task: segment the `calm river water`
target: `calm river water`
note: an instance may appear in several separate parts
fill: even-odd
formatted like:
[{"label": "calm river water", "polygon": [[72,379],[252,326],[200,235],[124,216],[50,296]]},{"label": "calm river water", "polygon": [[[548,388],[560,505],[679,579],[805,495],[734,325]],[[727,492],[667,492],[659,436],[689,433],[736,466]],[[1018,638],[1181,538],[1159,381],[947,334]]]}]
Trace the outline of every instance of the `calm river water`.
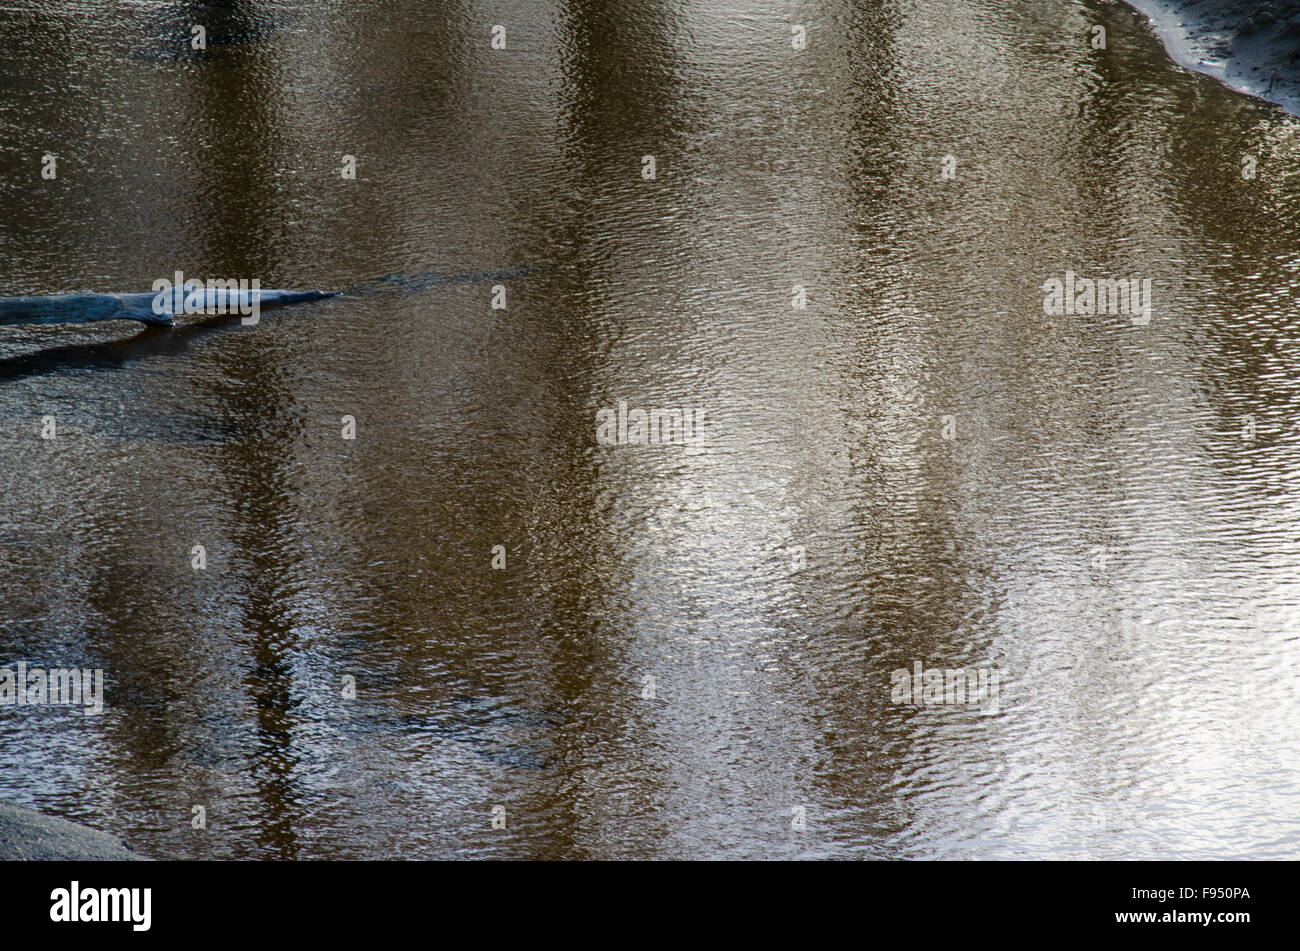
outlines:
[{"label": "calm river water", "polygon": [[[0,329],[0,666],[103,668],[103,715],[56,706],[0,706],[0,798],[108,829],[147,854],[193,858],[1300,857],[1300,121],[1177,68],[1126,6],[1071,0],[557,0],[542,2],[391,0],[189,3],[9,0],[0,10],[0,294],[146,290],[161,276],[258,278],[264,287],[350,289],[344,298],[263,313],[259,324],[192,316],[172,331],[126,324]],[[1076,277],[1151,280],[1151,317],[1046,312],[1044,282]],[[618,404],[700,412],[702,437],[686,445],[602,445],[595,419]],[[906,702],[892,675],[917,666],[982,675],[995,703]],[[208,49],[190,50],[191,24],[205,24]]]}]

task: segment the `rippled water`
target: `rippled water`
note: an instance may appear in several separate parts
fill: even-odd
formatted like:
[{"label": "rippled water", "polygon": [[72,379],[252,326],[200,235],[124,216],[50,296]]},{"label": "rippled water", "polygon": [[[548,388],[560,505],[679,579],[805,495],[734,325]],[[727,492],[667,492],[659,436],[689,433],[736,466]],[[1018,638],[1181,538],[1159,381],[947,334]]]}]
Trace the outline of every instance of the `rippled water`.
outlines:
[{"label": "rippled water", "polygon": [[[164,274],[260,279],[264,287],[386,290],[265,313],[257,326],[195,317],[173,331],[122,324],[0,330],[0,663],[104,668],[106,712],[0,707],[0,797],[115,831],[142,852],[187,857],[1300,857],[1300,458],[1300,143],[1297,120],[1176,68],[1127,7],[1060,0],[430,2],[415,0],[114,4],[7,0],[0,21],[0,294],[146,289]],[[1065,274],[1152,279],[1153,317],[1045,315],[1043,285]],[[595,414],[625,399],[631,407],[700,409],[704,439],[690,445],[601,446]],[[895,702],[891,672],[920,663],[999,677],[999,708]],[[209,49],[185,49],[192,22],[209,24]],[[1108,49],[1090,47],[1094,22],[1108,25]],[[57,155],[57,179],[41,178],[43,154]]]}]

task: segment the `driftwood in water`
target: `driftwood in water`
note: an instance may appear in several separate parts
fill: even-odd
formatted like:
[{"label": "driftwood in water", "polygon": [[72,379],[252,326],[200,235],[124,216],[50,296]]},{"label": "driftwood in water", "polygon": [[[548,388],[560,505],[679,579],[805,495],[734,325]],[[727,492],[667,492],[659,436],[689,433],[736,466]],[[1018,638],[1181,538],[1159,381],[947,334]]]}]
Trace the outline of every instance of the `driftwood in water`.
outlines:
[{"label": "driftwood in water", "polygon": [[[173,326],[175,314],[185,312],[182,302],[169,293],[145,292],[117,294],[85,293],[49,296],[33,296],[0,298],[0,325],[86,323],[129,318],[153,326]],[[248,314],[255,308],[264,308],[337,296],[337,292],[209,288],[195,292],[190,302],[199,306],[198,313]]]},{"label": "driftwood in water", "polygon": [[[179,296],[171,291],[136,293],[83,293],[48,296],[31,296],[0,298],[0,325],[83,323],[122,319],[136,320],[152,326],[173,326],[176,313],[210,313],[247,314],[254,305],[259,309],[340,296],[338,292],[212,287],[185,284],[186,291]],[[353,285],[347,292],[351,297],[410,293],[455,284],[511,280],[550,268],[520,265],[499,271],[454,273],[433,271],[410,274],[391,274]],[[198,306],[192,311],[182,306],[186,296]]]}]

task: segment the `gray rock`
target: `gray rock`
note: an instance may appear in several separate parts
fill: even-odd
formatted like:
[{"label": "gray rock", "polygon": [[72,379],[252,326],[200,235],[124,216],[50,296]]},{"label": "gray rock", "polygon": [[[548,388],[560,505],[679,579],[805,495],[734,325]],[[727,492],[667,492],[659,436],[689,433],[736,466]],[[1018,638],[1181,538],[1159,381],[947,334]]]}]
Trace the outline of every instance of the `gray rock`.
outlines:
[{"label": "gray rock", "polygon": [[15,805],[0,802],[0,861],[63,861],[72,860],[103,861],[146,860],[112,835],[59,818],[47,816]]}]

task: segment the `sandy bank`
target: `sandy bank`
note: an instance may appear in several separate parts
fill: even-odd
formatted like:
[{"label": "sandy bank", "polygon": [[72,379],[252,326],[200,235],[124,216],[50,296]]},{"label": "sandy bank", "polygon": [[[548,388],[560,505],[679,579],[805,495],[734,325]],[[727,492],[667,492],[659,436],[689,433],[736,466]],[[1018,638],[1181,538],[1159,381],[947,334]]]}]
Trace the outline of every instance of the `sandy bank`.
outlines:
[{"label": "sandy bank", "polygon": [[1125,0],[1129,5],[1146,14],[1177,63],[1218,78],[1230,87],[1281,105],[1294,114],[1300,115],[1300,0]]}]

